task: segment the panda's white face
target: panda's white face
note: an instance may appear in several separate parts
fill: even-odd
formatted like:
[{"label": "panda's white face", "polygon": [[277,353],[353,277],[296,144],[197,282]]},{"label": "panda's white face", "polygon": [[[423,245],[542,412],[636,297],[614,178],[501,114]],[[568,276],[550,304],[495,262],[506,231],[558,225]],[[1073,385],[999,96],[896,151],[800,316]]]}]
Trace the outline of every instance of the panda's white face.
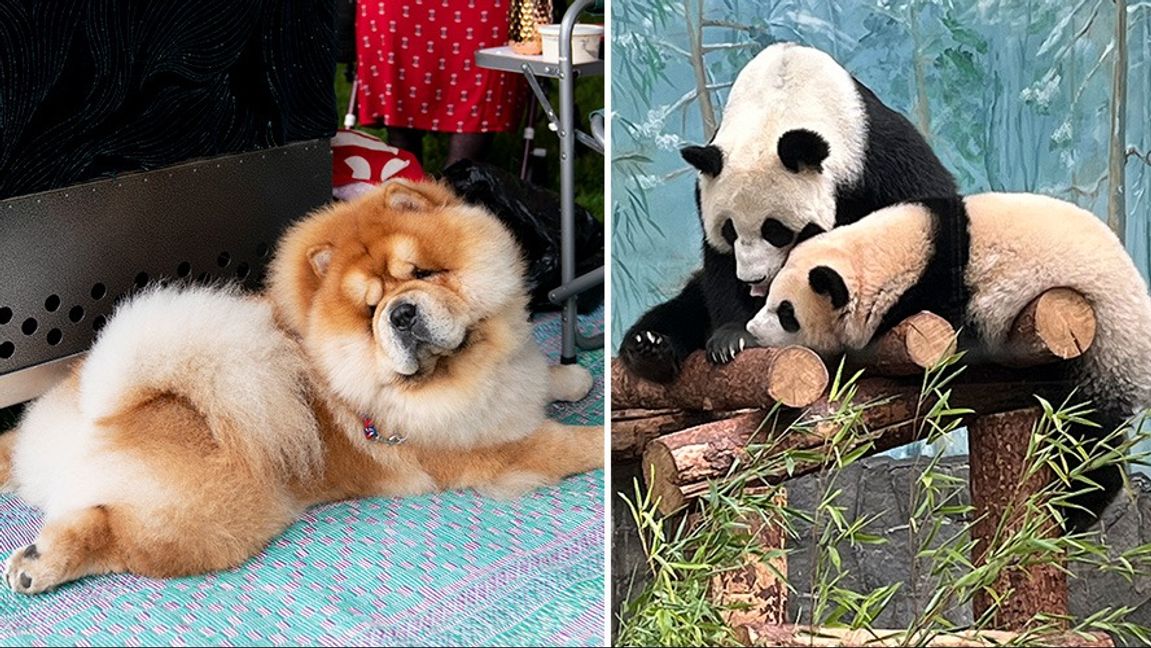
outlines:
[{"label": "panda's white face", "polygon": [[747,329],[761,345],[775,347],[801,344],[823,355],[838,353],[855,345],[850,323],[853,310],[850,306],[853,293],[849,284],[851,275],[842,269],[851,265],[836,254],[807,254],[801,249],[802,258],[791,258],[772,283],[764,307],[747,323]]},{"label": "panda's white face", "polygon": [[707,243],[719,252],[734,254],[738,279],[748,285],[753,295],[763,295],[799,239],[830,229],[834,225],[835,195],[833,183],[823,174],[816,172],[790,172],[776,159],[756,169],[725,168],[716,178],[700,174],[700,204]]},{"label": "panda's white face", "polygon": [[699,170],[699,203],[706,241],[714,250],[735,256],[738,279],[748,285],[752,295],[762,296],[786,260],[791,249],[798,242],[831,229],[834,224],[836,207],[834,178],[822,170],[830,151],[827,141],[816,132],[804,128],[786,131],[768,150],[746,146],[734,146],[732,155],[721,145],[683,148],[681,153],[686,161]]}]

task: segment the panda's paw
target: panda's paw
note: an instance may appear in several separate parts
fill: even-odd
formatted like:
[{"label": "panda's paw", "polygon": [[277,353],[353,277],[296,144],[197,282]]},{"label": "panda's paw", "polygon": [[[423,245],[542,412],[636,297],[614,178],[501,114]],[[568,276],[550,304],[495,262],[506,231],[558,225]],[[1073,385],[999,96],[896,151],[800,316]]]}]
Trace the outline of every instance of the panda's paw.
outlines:
[{"label": "panda's paw", "polygon": [[709,339],[706,346],[706,351],[709,361],[714,364],[725,364],[732,361],[739,353],[746,349],[758,346],[753,336],[747,332],[745,327],[734,324],[725,324],[716,330]]},{"label": "panda's paw", "polygon": [[659,383],[670,383],[679,375],[679,361],[668,337],[657,332],[646,330],[632,330],[621,344],[620,357],[631,372],[642,378]]}]

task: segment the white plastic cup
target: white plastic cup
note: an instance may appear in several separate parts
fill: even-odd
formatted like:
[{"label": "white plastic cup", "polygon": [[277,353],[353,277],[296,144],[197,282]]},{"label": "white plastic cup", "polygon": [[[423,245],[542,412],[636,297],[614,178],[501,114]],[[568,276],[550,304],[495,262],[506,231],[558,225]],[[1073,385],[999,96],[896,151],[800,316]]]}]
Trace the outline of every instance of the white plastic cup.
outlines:
[{"label": "white plastic cup", "polygon": [[[604,34],[604,28],[598,25],[582,24],[576,24],[573,29],[572,42],[572,60],[573,64],[589,63],[598,59],[599,46]],[[539,29],[542,39],[542,56],[544,61],[551,63],[558,63],[559,57],[559,38],[561,27],[558,23],[550,25],[541,25]]]}]

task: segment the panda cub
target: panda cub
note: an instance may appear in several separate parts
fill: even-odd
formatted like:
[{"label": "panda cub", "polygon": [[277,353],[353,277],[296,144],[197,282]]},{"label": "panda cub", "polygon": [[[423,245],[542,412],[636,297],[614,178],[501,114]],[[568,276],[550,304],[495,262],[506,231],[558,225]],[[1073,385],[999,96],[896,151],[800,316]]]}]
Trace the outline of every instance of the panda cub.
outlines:
[{"label": "panda cub", "polygon": [[703,266],[677,297],[648,311],[626,334],[620,345],[620,358],[636,375],[662,383],[675,379],[681,362],[692,351],[706,347],[712,362],[727,362],[752,342],[745,324],[763,304],[763,294],[796,242],[853,221],[881,207],[917,197],[955,195],[955,182],[908,119],[884,105],[873,93],[823,51],[788,43],[769,45],[740,71],[730,92],[720,128],[709,145],[684,147],[682,157],[698,170],[696,201],[704,232]]},{"label": "panda cub", "polygon": [[[1151,403],[1151,302],[1145,282],[1116,236],[1090,212],[1054,198],[1028,194],[991,193],[961,198],[934,199],[890,207],[796,247],[772,284],[764,308],[748,323],[748,331],[766,346],[801,344],[825,355],[858,350],[908,316],[925,309],[937,313],[962,332],[961,347],[991,356],[1002,355],[1015,316],[1048,288],[1067,287],[1080,292],[1094,307],[1097,323],[1095,341],[1082,356],[1066,365],[1070,381],[1078,386],[1075,396],[1091,401],[1099,428],[1081,428],[1075,431],[1084,437],[1109,433]],[[1123,484],[1120,468],[1111,465],[1088,475],[1104,489],[1087,491],[1072,501],[1090,511],[1067,509],[1068,529],[1081,530],[1091,525]]]}]

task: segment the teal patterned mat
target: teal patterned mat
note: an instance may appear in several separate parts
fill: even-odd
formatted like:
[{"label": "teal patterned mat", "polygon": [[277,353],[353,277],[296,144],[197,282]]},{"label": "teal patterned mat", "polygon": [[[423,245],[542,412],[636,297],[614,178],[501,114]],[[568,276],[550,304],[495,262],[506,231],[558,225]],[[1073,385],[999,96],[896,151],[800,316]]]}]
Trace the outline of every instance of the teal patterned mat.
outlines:
[{"label": "teal patterned mat", "polygon": [[[578,476],[513,502],[495,502],[466,491],[403,499],[367,499],[315,507],[262,553],[234,571],[166,581],[123,575],[93,577],[63,586],[51,593],[27,598],[0,587],[0,645],[436,645],[605,645],[603,471]],[[0,550],[4,554],[32,541],[40,525],[40,514],[9,494],[0,495]],[[552,406],[551,417],[570,423],[599,424],[603,421],[603,352],[581,352],[580,360],[597,378],[592,395],[579,403]],[[559,317],[549,314],[536,319],[536,336],[554,362],[559,345]],[[591,330],[602,330],[602,309],[581,322]]]}]

